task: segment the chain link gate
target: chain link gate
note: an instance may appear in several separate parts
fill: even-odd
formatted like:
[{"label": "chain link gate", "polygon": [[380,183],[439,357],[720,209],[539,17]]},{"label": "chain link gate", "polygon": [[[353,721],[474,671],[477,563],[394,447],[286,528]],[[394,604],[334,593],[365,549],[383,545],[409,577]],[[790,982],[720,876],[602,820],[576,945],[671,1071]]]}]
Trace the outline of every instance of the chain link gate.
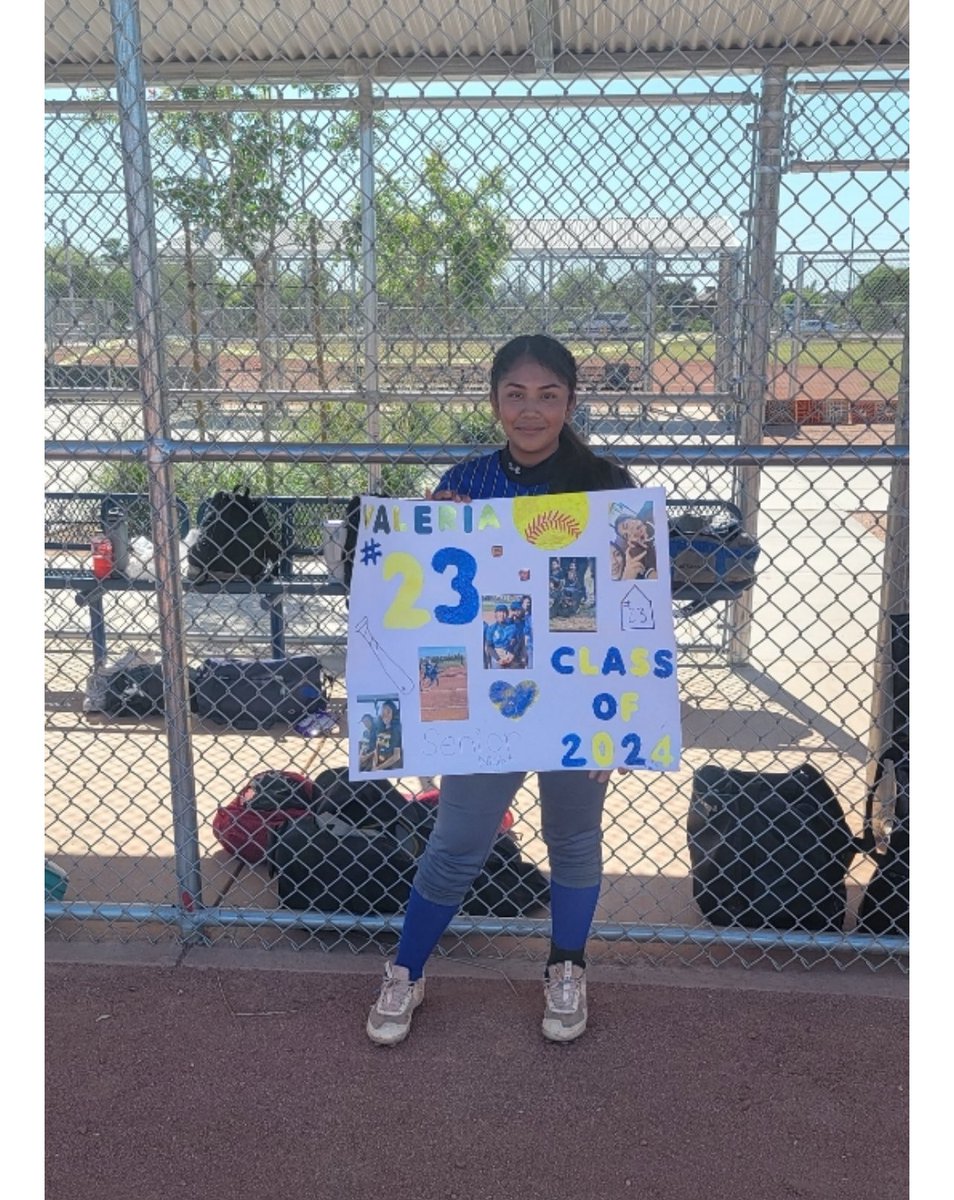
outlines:
[{"label": "chain link gate", "polygon": [[[214,835],[215,814],[263,770],[315,772],[348,762],[343,687],[348,609],[337,549],[348,497],[360,492],[421,496],[449,465],[498,440],[486,396],[492,352],[516,332],[548,332],[570,346],[581,369],[578,426],[593,445],[678,501],[732,503],[761,549],[756,584],[738,596],[676,610],[685,752],[679,772],[614,776],[606,803],[604,885],[590,948],[608,962],[638,943],[653,960],[856,964],[906,970],[907,936],[859,933],[858,914],[875,863],[869,854],[852,859],[844,927],[827,933],[708,924],[693,897],[687,831],[695,771],[707,765],[780,772],[810,761],[832,785],[855,836],[881,760],[874,818],[881,839],[891,832],[898,725],[898,631],[908,612],[907,381],[907,5],[675,5],[517,0],[488,7],[463,0],[351,0],[334,9],[300,0],[111,0],[47,0],[46,616],[47,924],[51,938],[183,938],[251,944],[390,945],[399,917],[283,909],[267,868],[228,855]],[[282,658],[315,655],[330,678],[324,720],[306,737],[290,723],[247,731],[194,713],[194,673],[208,657]],[[240,487],[276,499],[282,554],[278,577],[263,583],[197,584],[185,569],[204,505],[216,491]],[[546,912],[524,917],[459,917],[444,946],[473,955],[541,954]],[[532,774],[514,802],[512,830],[526,859],[546,868]],[[106,711],[117,668],[139,669],[125,693],[138,716]],[[409,794],[434,781],[399,780]]]}]

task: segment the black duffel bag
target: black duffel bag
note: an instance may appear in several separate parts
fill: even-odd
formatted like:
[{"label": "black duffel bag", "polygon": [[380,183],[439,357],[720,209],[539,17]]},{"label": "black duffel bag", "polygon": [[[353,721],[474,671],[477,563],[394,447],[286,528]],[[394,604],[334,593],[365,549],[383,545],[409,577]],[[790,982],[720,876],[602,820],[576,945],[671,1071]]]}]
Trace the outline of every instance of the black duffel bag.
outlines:
[{"label": "black duffel bag", "polygon": [[162,666],[158,664],[141,664],[113,671],[107,679],[103,696],[102,711],[113,717],[146,717],[164,714],[164,683]]},{"label": "black duffel bag", "polygon": [[328,768],[313,780],[311,814],[292,818],[271,832],[266,856],[272,875],[276,878],[279,903],[289,909],[385,915],[402,911],[408,900],[417,861],[426,841],[413,814],[427,806],[408,803],[389,781],[349,782],[346,768]]},{"label": "black duffel bag", "polygon": [[266,729],[278,723],[293,723],[308,715],[326,711],[330,677],[324,670],[319,659],[313,655],[298,655],[282,659],[207,658],[196,674],[194,684],[194,708],[197,715],[216,723],[239,729]]},{"label": "black duffel bag", "polygon": [[509,833],[499,833],[495,840],[487,860],[461,905],[461,913],[470,916],[484,915],[505,918],[537,915],[549,905],[550,897],[548,878],[538,867],[523,856],[517,843]]},{"label": "black duffel bag", "polygon": [[[271,835],[267,858],[270,868],[277,881],[279,904],[290,909],[349,913],[360,915],[397,913],[406,906],[417,861],[407,842],[400,840],[396,828],[388,831],[372,826],[357,827],[340,815],[327,812],[291,819]],[[410,827],[404,829],[406,839],[412,836]]]},{"label": "black duffel bag", "polygon": [[770,929],[842,932],[847,902],[846,874],[857,849],[837,797],[821,773],[808,763],[786,772],[749,771],[710,764],[695,770],[687,828],[693,898],[706,918],[714,925]]},{"label": "black duffel bag", "polygon": [[[102,700],[99,710],[113,717],[131,717],[140,718],[164,715],[164,684],[162,664],[137,664],[109,671],[105,681]],[[194,703],[194,690],[195,669],[188,668],[190,708]]]},{"label": "black duffel bag", "polygon": [[[437,816],[434,805],[408,799],[387,781],[350,782],[346,768],[329,768],[313,780],[312,813],[291,818],[270,833],[266,860],[277,883],[279,903],[291,909],[385,915],[404,911],[416,869]],[[489,857],[461,906],[461,914],[506,917],[535,914],[549,903],[549,881],[540,869],[523,857],[513,836],[503,832],[496,838]]]}]

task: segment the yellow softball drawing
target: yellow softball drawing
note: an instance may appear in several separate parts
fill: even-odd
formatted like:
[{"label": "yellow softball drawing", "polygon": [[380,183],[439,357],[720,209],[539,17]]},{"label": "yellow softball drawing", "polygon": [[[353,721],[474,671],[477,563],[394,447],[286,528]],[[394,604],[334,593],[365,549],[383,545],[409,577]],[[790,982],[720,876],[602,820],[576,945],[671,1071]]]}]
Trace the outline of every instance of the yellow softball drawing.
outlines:
[{"label": "yellow softball drawing", "polygon": [[560,550],[576,541],[586,527],[589,519],[588,500],[585,493],[561,493],[552,495],[520,496],[514,498],[512,504],[512,514],[515,527],[528,543],[545,550]]}]

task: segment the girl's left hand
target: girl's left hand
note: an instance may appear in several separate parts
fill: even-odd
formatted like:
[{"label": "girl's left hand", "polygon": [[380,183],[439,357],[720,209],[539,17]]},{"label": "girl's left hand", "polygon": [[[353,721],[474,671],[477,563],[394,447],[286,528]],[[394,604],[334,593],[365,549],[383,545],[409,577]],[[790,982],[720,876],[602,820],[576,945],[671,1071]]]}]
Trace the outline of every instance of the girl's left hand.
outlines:
[{"label": "girl's left hand", "polygon": [[[588,777],[597,782],[604,783],[608,783],[614,771],[611,770],[598,771],[592,770],[588,772]],[[618,774],[626,774],[631,772],[632,768],[624,767],[620,767],[615,769]]]},{"label": "girl's left hand", "polygon": [[435,492],[425,489],[425,500],[448,501],[459,503],[470,503],[471,499],[469,496],[447,490],[440,490]]}]

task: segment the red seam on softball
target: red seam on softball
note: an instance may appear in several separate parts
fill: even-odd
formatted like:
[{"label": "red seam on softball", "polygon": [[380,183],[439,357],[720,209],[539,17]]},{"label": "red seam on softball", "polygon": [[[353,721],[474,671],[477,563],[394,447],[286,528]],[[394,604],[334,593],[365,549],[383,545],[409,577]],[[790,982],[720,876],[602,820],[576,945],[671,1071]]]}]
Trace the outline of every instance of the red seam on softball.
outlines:
[{"label": "red seam on softball", "polygon": [[527,525],[525,535],[526,539],[532,543],[543,533],[548,530],[556,528],[569,535],[578,536],[581,530],[579,523],[573,518],[566,514],[551,510],[533,518]]}]

